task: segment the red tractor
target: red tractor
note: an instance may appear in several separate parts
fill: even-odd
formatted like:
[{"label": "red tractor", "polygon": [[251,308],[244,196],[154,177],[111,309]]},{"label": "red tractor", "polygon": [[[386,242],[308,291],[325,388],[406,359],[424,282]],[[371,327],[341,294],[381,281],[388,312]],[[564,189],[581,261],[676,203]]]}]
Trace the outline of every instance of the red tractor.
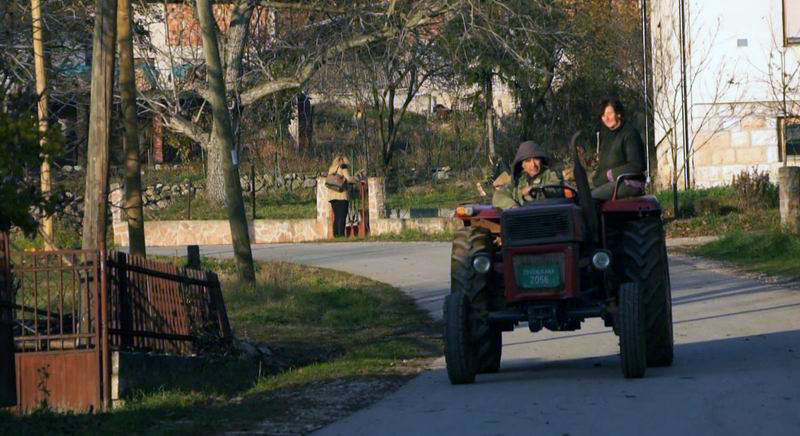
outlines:
[{"label": "red tractor", "polygon": [[[619,199],[616,195],[601,204],[591,199],[586,173],[575,158],[576,187],[573,198],[548,198],[513,209],[501,210],[485,205],[466,205],[457,208],[456,215],[465,225],[455,233],[452,247],[451,290],[444,303],[444,332],[446,367],[451,384],[473,383],[477,373],[496,373],[500,367],[503,331],[510,331],[524,322],[533,333],[545,328],[554,331],[577,331],[586,318],[599,317],[619,336],[622,372],[627,379],[643,377],[648,366],[670,366],[673,359],[673,338],[670,282],[660,203],[651,195]],[[561,185],[541,187],[558,192],[564,189]],[[638,176],[622,175],[617,180],[617,189],[626,178]]]}]

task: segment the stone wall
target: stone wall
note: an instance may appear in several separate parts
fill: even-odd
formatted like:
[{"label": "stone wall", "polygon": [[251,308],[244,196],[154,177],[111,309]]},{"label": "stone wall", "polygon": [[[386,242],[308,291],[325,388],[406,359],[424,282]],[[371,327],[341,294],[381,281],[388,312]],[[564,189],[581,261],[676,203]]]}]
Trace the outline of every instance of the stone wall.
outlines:
[{"label": "stone wall", "polygon": [[755,169],[768,172],[772,181],[777,183],[778,175],[777,170],[782,164],[779,157],[778,134],[777,118],[758,115],[745,117],[728,128],[710,138],[702,133],[698,134],[695,144],[705,144],[695,151],[693,162],[694,166],[694,179],[697,187],[705,187],[729,184],[734,176],[744,171]]},{"label": "stone wall", "polygon": [[[248,222],[250,231],[251,243],[281,243],[302,242],[327,239],[331,237],[331,209],[329,203],[329,191],[324,185],[324,177],[318,177],[316,181],[316,219],[257,220]],[[145,238],[147,246],[165,246],[231,244],[230,226],[227,220],[177,220],[173,221],[145,221]],[[419,218],[387,218],[385,212],[384,178],[369,178],[369,214],[371,235],[402,232],[407,229],[419,230],[426,233],[435,233],[459,227],[460,222],[449,217]],[[123,198],[122,190],[118,189],[112,192],[110,196],[113,224],[114,243],[118,246],[129,246],[127,225],[121,205]]]},{"label": "stone wall", "polygon": [[[756,170],[768,173],[773,184],[778,182],[778,169],[784,166],[779,151],[778,118],[755,114],[736,120],[721,119],[709,121],[710,126],[717,122],[729,127],[714,134],[699,132],[694,140],[695,150],[692,158],[693,172],[693,183],[697,188],[726,185],[730,184],[734,176],[738,175],[742,172]],[[659,152],[659,183],[665,187],[669,186],[669,176],[671,168],[667,146],[663,145]],[[800,160],[790,157],[787,163],[790,167],[800,165]]]},{"label": "stone wall", "polygon": [[370,234],[377,236],[383,234],[401,233],[404,230],[418,230],[424,233],[437,233],[454,229],[461,226],[461,222],[450,217],[418,218],[387,218],[385,204],[385,190],[384,179],[381,177],[372,177],[368,181]]}]

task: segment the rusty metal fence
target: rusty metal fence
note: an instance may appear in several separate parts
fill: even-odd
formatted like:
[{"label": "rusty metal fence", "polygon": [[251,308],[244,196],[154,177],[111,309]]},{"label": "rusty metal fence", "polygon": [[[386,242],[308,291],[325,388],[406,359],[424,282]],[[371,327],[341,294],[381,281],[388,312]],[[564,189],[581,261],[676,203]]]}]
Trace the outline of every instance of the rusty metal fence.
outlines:
[{"label": "rusty metal fence", "polygon": [[204,340],[230,340],[231,333],[219,282],[216,274],[154,261],[120,252],[110,257],[108,263],[111,287],[109,332],[112,346],[122,350],[156,351],[183,354],[193,354],[201,350]]},{"label": "rusty metal fence", "polygon": [[14,357],[13,328],[14,324],[12,307],[13,299],[11,279],[9,268],[9,252],[8,241],[4,233],[0,232],[0,407],[12,406],[17,404],[16,386],[15,379],[16,375]]},{"label": "rusty metal fence", "polygon": [[7,278],[5,307],[12,317],[16,389],[19,410],[28,410],[41,406],[43,402],[53,407],[72,410],[98,410],[110,407],[111,383],[110,353],[112,349],[163,352],[187,355],[203,351],[209,344],[224,345],[230,341],[231,333],[218,278],[214,273],[177,267],[169,263],[151,261],[122,253],[112,253],[109,257],[96,250],[74,250],[43,252],[9,252],[6,237],[0,236],[0,248],[5,250],[0,257],[0,278]]}]

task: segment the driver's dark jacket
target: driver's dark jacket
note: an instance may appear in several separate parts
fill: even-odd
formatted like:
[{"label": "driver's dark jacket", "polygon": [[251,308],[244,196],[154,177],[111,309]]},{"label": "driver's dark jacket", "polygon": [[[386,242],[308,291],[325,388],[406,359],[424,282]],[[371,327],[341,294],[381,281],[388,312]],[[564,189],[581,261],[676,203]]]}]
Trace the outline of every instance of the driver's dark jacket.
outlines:
[{"label": "driver's dark jacket", "polygon": [[492,205],[497,208],[506,209],[516,206],[520,206],[530,201],[544,198],[544,194],[539,190],[532,191],[533,196],[527,196],[523,197],[522,190],[529,186],[540,187],[546,185],[564,185],[563,175],[558,171],[547,168],[543,168],[537,176],[533,177],[528,176],[524,171],[510,183],[502,188],[495,190],[492,200]]},{"label": "driver's dark jacket", "polygon": [[599,160],[598,165],[592,177],[592,183],[595,188],[609,182],[607,171],[611,169],[614,180],[620,175],[630,173],[643,174],[646,167],[643,142],[638,132],[631,126],[625,123],[616,130],[611,130],[603,126],[600,131]]}]

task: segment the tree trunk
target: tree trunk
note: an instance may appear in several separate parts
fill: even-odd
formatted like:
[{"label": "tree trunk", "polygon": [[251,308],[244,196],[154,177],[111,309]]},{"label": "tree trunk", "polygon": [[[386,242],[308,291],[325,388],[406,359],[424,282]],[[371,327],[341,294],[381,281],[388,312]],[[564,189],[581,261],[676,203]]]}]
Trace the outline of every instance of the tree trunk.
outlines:
[{"label": "tree trunk", "polygon": [[493,82],[492,84],[493,75],[490,69],[485,76],[485,125],[489,156],[491,161],[494,162],[496,153],[495,148],[494,125],[493,94]]},{"label": "tree trunk", "polygon": [[128,228],[130,254],[145,257],[146,253],[141,185],[139,150],[138,140],[136,90],[132,36],[131,30],[132,24],[130,0],[118,0],[118,9],[117,24],[119,51],[119,85],[122,103],[124,130],[125,175],[124,192],[125,212]]},{"label": "tree trunk", "polygon": [[206,189],[204,194],[209,201],[214,204],[222,205],[226,204],[225,173],[225,164],[222,160],[227,156],[228,161],[231,158],[229,149],[224,142],[218,139],[219,134],[215,125],[207,148],[206,179]]},{"label": "tree trunk", "polygon": [[677,183],[677,179],[673,178],[672,186],[673,208],[673,215],[675,219],[680,218],[680,214],[679,201]]},{"label": "tree trunk", "polygon": [[[36,89],[38,97],[38,123],[40,139],[40,143],[43,148],[46,146],[48,125],[48,97],[47,93],[46,60],[43,45],[43,28],[41,4],[40,0],[32,0],[33,47],[34,51],[36,83]],[[42,221],[42,233],[44,237],[44,246],[46,250],[54,250],[54,229],[52,216],[47,216]],[[44,156],[41,168],[41,192],[46,195],[51,191],[51,183],[50,160],[48,156]]]},{"label": "tree trunk", "polygon": [[240,280],[252,283],[255,279],[253,262],[238,169],[232,160],[231,151],[235,150],[234,145],[234,133],[232,128],[230,112],[227,107],[225,85],[217,38],[217,31],[209,0],[197,0],[196,4],[198,20],[202,31],[203,49],[207,67],[210,94],[209,99],[213,112],[213,145],[209,150],[209,178],[212,173],[211,148],[223,153],[217,161],[221,162],[228,217],[231,229],[232,243]]},{"label": "tree trunk", "polygon": [[[93,36],[92,72],[89,132],[83,224],[82,247],[85,250],[99,249],[105,251],[106,211],[108,184],[108,165],[111,116],[112,110],[115,46],[116,0],[97,0]],[[85,287],[85,292],[81,297],[81,318],[79,330],[83,333],[89,332],[90,320],[89,287]]]}]

